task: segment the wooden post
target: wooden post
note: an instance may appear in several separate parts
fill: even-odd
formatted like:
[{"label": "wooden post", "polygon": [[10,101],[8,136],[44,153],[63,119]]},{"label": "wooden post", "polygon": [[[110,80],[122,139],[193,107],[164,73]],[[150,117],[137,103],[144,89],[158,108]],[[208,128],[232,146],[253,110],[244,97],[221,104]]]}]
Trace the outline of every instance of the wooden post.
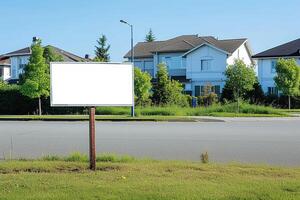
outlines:
[{"label": "wooden post", "polygon": [[95,136],[95,107],[90,107],[89,110],[89,151],[90,169],[92,170],[96,170],[96,153]]}]

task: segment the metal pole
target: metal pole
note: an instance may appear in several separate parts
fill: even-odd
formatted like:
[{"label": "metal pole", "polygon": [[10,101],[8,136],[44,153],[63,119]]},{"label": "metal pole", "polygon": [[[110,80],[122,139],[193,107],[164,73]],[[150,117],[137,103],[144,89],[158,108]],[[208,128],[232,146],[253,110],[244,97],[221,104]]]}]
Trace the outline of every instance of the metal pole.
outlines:
[{"label": "metal pole", "polygon": [[89,110],[89,153],[90,169],[92,170],[96,170],[96,154],[95,137],[95,107],[90,107]]},{"label": "metal pole", "polygon": [[[131,29],[131,61],[134,67],[134,55],[133,40],[133,25],[130,25]],[[131,116],[134,117],[135,115],[135,108],[134,101],[133,99],[133,104],[131,108]]]}]

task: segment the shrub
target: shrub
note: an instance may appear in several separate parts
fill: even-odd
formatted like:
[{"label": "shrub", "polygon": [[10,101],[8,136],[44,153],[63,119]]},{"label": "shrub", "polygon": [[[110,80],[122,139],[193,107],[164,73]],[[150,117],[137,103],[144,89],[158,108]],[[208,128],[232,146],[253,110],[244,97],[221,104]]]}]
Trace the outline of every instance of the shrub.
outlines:
[{"label": "shrub", "polygon": [[73,153],[63,159],[66,161],[71,162],[88,162],[89,160],[88,156],[79,152],[75,152]]},{"label": "shrub", "polygon": [[122,163],[135,161],[135,158],[131,156],[127,155],[120,155],[105,153],[106,154],[97,155],[96,160],[98,162],[117,162]]},{"label": "shrub", "polygon": [[153,103],[160,106],[175,105],[185,107],[189,106],[188,98],[183,93],[183,89],[182,84],[175,80],[171,80],[169,77],[166,65],[162,63],[157,66],[158,70],[156,74],[156,81],[153,86],[153,92],[152,99]]},{"label": "shrub", "polygon": [[208,152],[204,152],[206,153],[202,153],[201,156],[201,161],[203,164],[207,164],[209,161],[209,157]]}]

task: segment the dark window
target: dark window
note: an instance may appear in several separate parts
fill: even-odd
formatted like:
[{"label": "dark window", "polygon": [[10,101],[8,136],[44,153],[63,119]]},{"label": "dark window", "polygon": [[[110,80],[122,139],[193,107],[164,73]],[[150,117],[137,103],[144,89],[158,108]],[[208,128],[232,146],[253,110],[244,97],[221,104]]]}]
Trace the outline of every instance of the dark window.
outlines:
[{"label": "dark window", "polygon": [[196,98],[198,96],[200,96],[200,86],[195,86],[195,94]]},{"label": "dark window", "polygon": [[268,87],[268,94],[271,95],[278,95],[278,88],[276,87]]},{"label": "dark window", "polygon": [[217,85],[213,86],[213,92],[218,95],[220,95],[220,85]]}]

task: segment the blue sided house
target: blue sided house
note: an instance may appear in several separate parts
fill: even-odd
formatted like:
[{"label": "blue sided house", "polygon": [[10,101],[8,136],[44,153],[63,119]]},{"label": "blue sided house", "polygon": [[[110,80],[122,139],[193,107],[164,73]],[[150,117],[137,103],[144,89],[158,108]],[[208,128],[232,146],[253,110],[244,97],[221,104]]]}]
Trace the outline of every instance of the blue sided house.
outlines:
[{"label": "blue sided house", "polygon": [[[232,39],[220,40],[211,36],[187,35],[183,35],[165,41],[143,42],[137,43],[134,48],[134,65],[143,71],[148,72],[154,79],[157,71],[157,65],[160,63],[165,63],[168,69],[169,74],[172,79],[179,80],[184,86],[185,92],[194,96],[202,96],[206,85],[212,85],[213,91],[219,95],[224,87],[226,78],[224,73],[227,66],[233,64],[235,59],[241,59],[248,65],[254,65],[252,58],[252,54],[247,39]],[[123,57],[130,60],[131,53],[130,51]]]}]

